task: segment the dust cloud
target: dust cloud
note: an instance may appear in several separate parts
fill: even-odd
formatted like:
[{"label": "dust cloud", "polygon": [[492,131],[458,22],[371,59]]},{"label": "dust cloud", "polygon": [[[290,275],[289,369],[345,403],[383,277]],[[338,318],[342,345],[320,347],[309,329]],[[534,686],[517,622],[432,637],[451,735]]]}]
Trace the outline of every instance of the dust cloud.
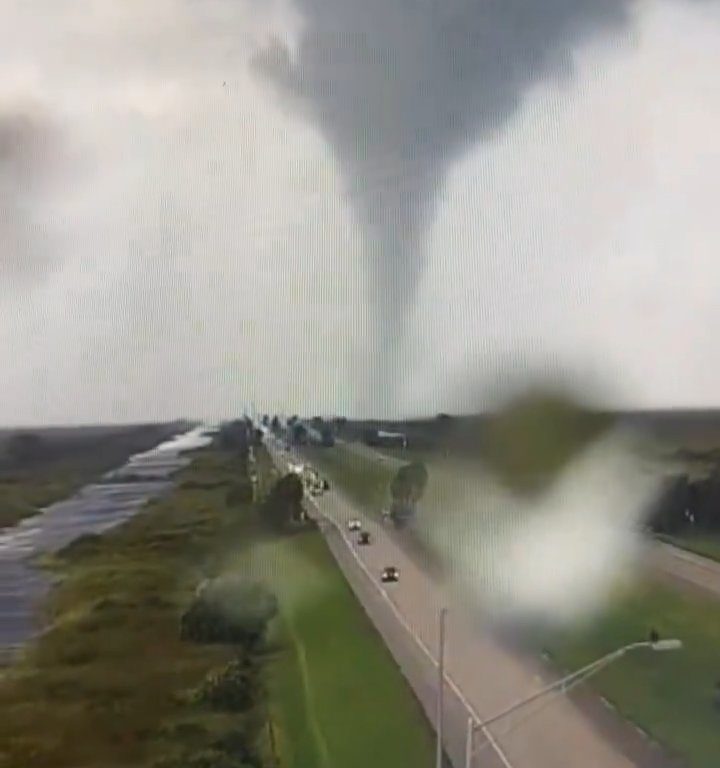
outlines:
[{"label": "dust cloud", "polygon": [[660,488],[658,475],[648,470],[636,437],[614,429],[580,451],[547,488],[534,495],[519,494],[501,483],[490,473],[454,467],[432,478],[417,532],[430,546],[466,606],[482,620],[502,628],[555,627],[573,626],[595,616],[616,591],[631,582],[638,566],[643,522]]}]

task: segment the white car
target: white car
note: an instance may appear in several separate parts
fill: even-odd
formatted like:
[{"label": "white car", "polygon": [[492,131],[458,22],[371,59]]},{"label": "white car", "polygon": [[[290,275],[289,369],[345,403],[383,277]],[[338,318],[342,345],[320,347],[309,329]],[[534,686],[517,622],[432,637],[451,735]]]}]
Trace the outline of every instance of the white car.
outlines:
[{"label": "white car", "polygon": [[361,521],[357,520],[352,520],[348,522],[348,527],[350,531],[358,531],[362,529]]}]

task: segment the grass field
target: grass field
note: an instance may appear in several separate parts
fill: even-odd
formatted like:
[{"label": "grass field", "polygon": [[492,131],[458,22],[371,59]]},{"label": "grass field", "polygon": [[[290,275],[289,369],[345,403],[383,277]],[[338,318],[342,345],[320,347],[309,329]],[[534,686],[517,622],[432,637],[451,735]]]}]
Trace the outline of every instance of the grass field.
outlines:
[{"label": "grass field", "polygon": [[[254,506],[227,508],[225,493],[241,469],[231,455],[209,450],[196,456],[194,464],[183,472],[179,489],[106,536],[81,539],[50,563],[64,581],[52,594],[46,609],[52,626],[0,680],[0,768],[260,768],[329,768],[333,766],[429,766],[432,753],[430,729],[407,684],[342,577],[318,533],[313,530],[286,537],[272,536],[261,527]],[[194,644],[179,640],[179,619],[202,579],[226,572],[229,567],[266,580],[277,589],[281,611],[263,658],[269,698],[247,713],[224,714],[190,704],[188,695],[206,676],[235,657],[234,648]],[[249,766],[216,749],[218,744],[245,737],[253,733],[260,762]],[[261,489],[272,481],[270,462],[264,451],[257,452]],[[277,749],[283,758],[278,766],[269,758]]]},{"label": "grass field", "polygon": [[612,607],[593,625],[583,630],[547,641],[553,658],[560,667],[569,670],[575,669],[624,644],[646,638],[650,627],[655,627],[663,637],[681,638],[685,647],[679,651],[660,653],[639,650],[608,668],[593,679],[592,686],[616,705],[620,711],[664,744],[683,756],[696,768],[716,768],[720,755],[720,711],[713,707],[714,685],[720,678],[720,607],[713,600],[646,582],[617,599]]},{"label": "grass field", "polygon": [[[720,763],[720,711],[713,707],[714,685],[720,678],[720,604],[711,599],[649,581],[628,588],[595,623],[581,630],[537,638],[538,646],[548,651],[558,669],[572,671],[627,643],[647,638],[651,627],[655,627],[664,637],[679,637],[686,644],[683,650],[665,654],[646,652],[638,652],[613,665],[592,680],[592,687],[612,702],[621,712],[670,749],[685,757],[692,768],[716,768]],[[333,457],[323,453],[317,463],[357,502],[372,512],[376,508],[383,472],[386,485],[393,473],[383,462],[361,457],[344,448],[333,452]],[[364,473],[369,477],[368,488],[363,491]],[[433,466],[429,462],[428,467],[432,478]]]},{"label": "grass field", "polygon": [[345,581],[319,532],[312,530],[286,538],[266,541],[243,553],[234,569],[261,577],[270,584],[280,599],[281,621],[278,633],[289,653],[281,655],[274,663],[271,674],[272,703],[277,715],[288,768],[320,768],[412,765],[420,768],[432,765],[433,745],[430,728],[408,685]]},{"label": "grass field", "polygon": [[694,553],[720,562],[720,537],[715,537],[710,534],[704,535],[697,534],[680,537],[664,535],[657,535],[659,539]]},{"label": "grass field", "polygon": [[374,515],[379,516],[381,509],[386,506],[389,498],[388,487],[394,473],[393,467],[379,460],[374,461],[368,457],[356,453],[347,447],[339,445],[332,449],[307,447],[302,453],[306,456],[334,482],[338,484],[352,500]]}]

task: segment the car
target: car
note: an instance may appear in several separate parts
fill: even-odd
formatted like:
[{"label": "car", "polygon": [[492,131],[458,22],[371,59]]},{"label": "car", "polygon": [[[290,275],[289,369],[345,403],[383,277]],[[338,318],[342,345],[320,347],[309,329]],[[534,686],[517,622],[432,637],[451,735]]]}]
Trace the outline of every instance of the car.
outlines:
[{"label": "car", "polygon": [[381,581],[385,583],[392,582],[399,582],[399,570],[394,566],[387,566],[383,571],[381,577]]},{"label": "car", "polygon": [[360,531],[362,526],[360,521],[358,520],[350,520],[348,523],[348,529],[351,531]]},{"label": "car", "polygon": [[362,531],[359,535],[358,542],[361,545],[370,545],[370,533],[366,531]]}]

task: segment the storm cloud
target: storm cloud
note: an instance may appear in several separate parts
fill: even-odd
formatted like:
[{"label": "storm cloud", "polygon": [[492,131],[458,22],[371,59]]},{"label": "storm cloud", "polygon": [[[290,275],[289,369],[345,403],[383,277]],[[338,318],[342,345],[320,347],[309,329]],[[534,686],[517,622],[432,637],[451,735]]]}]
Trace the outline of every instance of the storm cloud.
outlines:
[{"label": "storm cloud", "polygon": [[370,271],[370,291],[378,303],[381,336],[379,366],[393,364],[388,353],[397,353],[409,304],[413,300],[425,260],[424,231],[432,217],[435,202],[450,166],[477,142],[500,132],[533,84],[549,79],[566,79],[572,76],[574,50],[590,37],[622,28],[629,20],[626,0],[483,0],[366,0],[296,0],[295,6],[302,21],[300,37],[293,51],[277,40],[258,55],[256,65],[290,96],[322,133],[334,150],[344,175],[346,191],[363,232]]},{"label": "storm cloud", "polygon": [[282,0],[126,0],[0,0],[0,105],[3,139],[0,322],[0,380],[7,422],[120,420],[237,413],[252,400],[265,410],[358,414],[438,412],[483,407],[506,366],[523,378],[529,370],[602,372],[628,406],[699,405],[715,402],[720,380],[713,330],[718,324],[716,210],[720,180],[716,147],[720,121],[716,71],[720,70],[720,3],[683,0],[470,3]]}]

